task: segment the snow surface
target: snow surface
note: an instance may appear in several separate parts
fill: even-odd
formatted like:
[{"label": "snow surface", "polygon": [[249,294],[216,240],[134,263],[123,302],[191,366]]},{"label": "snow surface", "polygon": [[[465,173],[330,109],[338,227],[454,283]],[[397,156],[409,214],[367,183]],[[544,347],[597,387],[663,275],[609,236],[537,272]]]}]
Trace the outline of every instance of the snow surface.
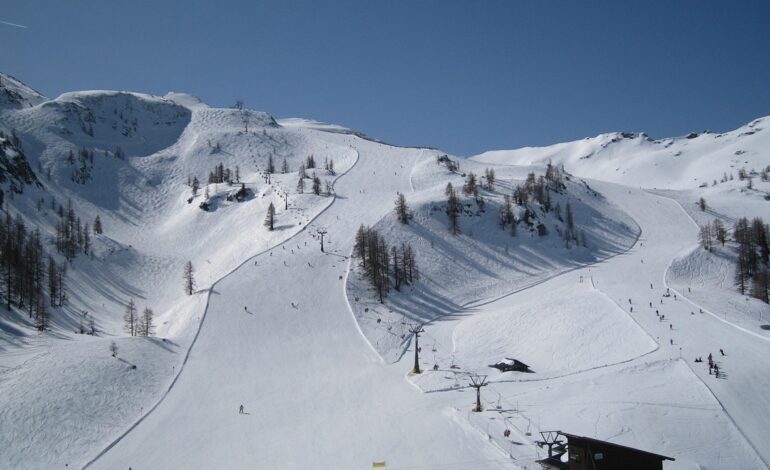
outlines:
[{"label": "snow surface", "polygon": [[[697,226],[719,216],[728,224],[743,215],[767,217],[767,183],[757,181],[753,191],[737,180],[710,185],[724,173],[769,165],[763,118],[730,133],[654,141],[638,135],[611,134],[546,148],[489,153],[460,162],[463,173],[495,166],[499,183],[493,191],[483,191],[488,211],[469,210],[461,219],[462,235],[450,236],[441,207],[446,182],[460,186],[463,178],[436,164],[437,150],[390,146],[339,126],[298,119],[277,121],[263,112],[210,108],[192,96],[173,92],[163,97],[123,92],[79,92],[39,101],[27,88],[29,106],[0,110],[0,129],[16,129],[42,186],[28,188],[5,203],[50,238],[57,218],[48,203],[71,201],[84,222],[100,215],[106,231],[96,238],[93,257],[78,256],[68,274],[69,305],[54,312],[52,331],[38,335],[22,311],[0,313],[0,468],[344,468],[369,468],[374,461],[386,461],[389,468],[537,468],[539,431],[560,429],[675,457],[664,468],[767,468],[770,457],[770,361],[770,340],[755,315],[768,317],[767,305],[745,301],[730,285],[729,246],[709,254],[697,247]],[[551,215],[540,214],[550,233],[545,238],[521,229],[516,239],[496,227],[497,204],[530,170],[540,175],[549,159],[573,173],[558,201],[573,204],[577,226],[587,234],[586,246],[567,249],[558,234],[562,224]],[[393,246],[407,240],[416,248],[422,281],[379,304],[361,278],[357,260],[350,258],[354,234],[361,223],[379,229]],[[198,209],[203,191],[189,204],[188,175],[203,179],[219,163],[236,168],[253,196],[240,203],[224,199],[236,187],[210,184],[211,211]],[[314,171],[334,187],[333,195],[296,194],[297,168],[311,153],[319,164],[333,157],[337,174]],[[156,310],[156,338],[127,337],[122,331],[121,315],[129,297]],[[95,150],[94,180],[82,186],[72,182],[65,155],[83,146]],[[411,375],[414,346],[405,332],[412,322],[423,324],[421,375]],[[470,413],[476,393],[467,386],[470,373],[487,374],[491,384],[482,390],[484,413]],[[408,226],[397,225],[392,210],[397,191],[405,194],[415,216]],[[488,365],[511,356],[530,365],[534,373],[500,373]],[[189,259],[196,266],[197,292],[187,297],[181,287],[182,265]],[[724,375],[718,380],[693,358],[714,353]],[[85,312],[97,319],[98,336],[74,334]],[[278,168],[285,157],[293,172],[264,178],[268,154]],[[270,201],[277,207],[277,230],[270,232],[261,224]],[[710,209],[702,214],[694,204],[703,195]],[[109,355],[110,342],[118,344],[118,358]],[[118,146],[127,154],[125,160],[114,156]],[[320,252],[318,230],[327,232]],[[668,287],[678,298],[662,297]]]}]

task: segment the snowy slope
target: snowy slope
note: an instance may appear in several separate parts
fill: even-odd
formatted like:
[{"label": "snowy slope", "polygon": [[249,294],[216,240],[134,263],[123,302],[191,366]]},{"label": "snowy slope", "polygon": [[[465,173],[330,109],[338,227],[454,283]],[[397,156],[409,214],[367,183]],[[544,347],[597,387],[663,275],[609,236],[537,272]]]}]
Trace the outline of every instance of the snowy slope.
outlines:
[{"label": "snowy slope", "polygon": [[9,109],[17,109],[34,106],[46,101],[45,97],[17,79],[7,74],[0,73],[0,112]]},{"label": "snowy slope", "polygon": [[[768,461],[768,366],[769,340],[754,325],[733,323],[742,307],[732,301],[725,282],[696,249],[697,222],[764,214],[764,182],[749,192],[739,180],[709,185],[725,172],[764,167],[766,140],[762,119],[731,133],[658,141],[616,134],[540,149],[491,153],[459,162],[464,173],[494,167],[499,183],[482,193],[487,203],[483,212],[467,199],[459,236],[449,235],[441,206],[448,181],[459,188],[464,178],[436,163],[437,150],[390,146],[343,127],[302,119],[278,120],[258,111],[210,108],[195,97],[175,92],[159,97],[138,93],[103,91],[69,93],[49,101],[14,81],[26,103],[0,111],[0,130],[16,130],[39,183],[6,200],[6,208],[42,230],[49,252],[58,216],[49,203],[70,201],[84,222],[101,216],[105,233],[96,237],[92,256],[77,256],[68,272],[69,303],[54,311],[51,331],[38,335],[22,310],[0,314],[0,468],[367,468],[382,460],[391,468],[539,468],[534,461],[543,452],[533,444],[540,430],[561,429],[676,457],[664,468],[766,468]],[[564,208],[569,201],[586,244],[566,247],[557,215],[531,206],[548,235],[522,227],[514,239],[496,224],[501,199],[532,172],[541,175],[549,158],[573,174],[553,197]],[[414,245],[423,277],[414,287],[377,302],[351,255],[355,232],[361,224],[377,228],[394,244],[404,241]],[[156,310],[156,338],[128,337],[122,330],[122,314],[129,297]],[[239,185],[209,184],[210,210],[200,210],[207,175],[219,163],[238,172],[250,195],[241,203],[225,198]],[[336,171],[308,170],[333,187],[331,194],[299,194],[297,169],[311,153],[319,164],[333,158]],[[95,151],[90,181],[76,183],[67,154],[85,148]],[[488,374],[492,384],[483,390],[484,413],[470,413],[475,394],[466,385],[473,372]],[[415,322],[423,325],[421,375],[410,375],[414,345],[404,330]],[[392,204],[398,192],[405,194],[415,216],[406,227],[396,223]],[[488,365],[510,356],[531,365],[533,373],[499,373]],[[182,267],[188,259],[196,268],[197,289],[191,297],[182,292]],[[724,374],[718,380],[692,358],[727,351],[717,359]],[[98,336],[74,334],[85,310],[97,319]],[[277,209],[276,231],[269,231],[262,223],[271,201]],[[278,169],[285,158],[290,172],[265,175],[269,155]],[[694,202],[705,194],[712,212],[699,214]],[[195,198],[186,182],[193,175],[204,183]],[[114,340],[120,350],[116,359],[108,350]],[[668,286],[679,298],[661,297]],[[683,286],[698,286],[690,299]],[[725,309],[727,320],[707,307]],[[667,188],[654,194],[635,188]],[[318,231],[326,231],[321,253]]]},{"label": "snowy slope", "polygon": [[519,165],[542,164],[548,161],[561,165],[574,174],[628,185],[633,187],[683,189],[694,188],[704,184],[711,185],[714,180],[719,181],[725,173],[737,175],[739,168],[758,171],[770,164],[770,156],[767,149],[770,144],[770,118],[763,117],[732,131],[717,134],[708,132],[691,134],[682,137],[654,140],[645,134],[627,133],[612,133],[547,147],[512,150],[492,151],[473,157],[477,161],[491,163],[514,163]]}]

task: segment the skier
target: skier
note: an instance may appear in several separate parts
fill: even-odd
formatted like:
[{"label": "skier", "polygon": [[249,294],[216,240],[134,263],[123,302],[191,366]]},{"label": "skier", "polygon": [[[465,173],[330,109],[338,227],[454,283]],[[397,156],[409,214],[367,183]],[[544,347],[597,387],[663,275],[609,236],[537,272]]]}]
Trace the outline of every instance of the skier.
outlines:
[{"label": "skier", "polygon": [[239,414],[244,414],[244,407],[242,403],[239,408]]},{"label": "skier", "polygon": [[630,312],[633,313],[633,306],[630,307]]},{"label": "skier", "polygon": [[652,289],[653,289],[653,285],[651,282],[650,287]]},{"label": "skier", "polygon": [[723,350],[723,349],[720,348],[719,350],[722,356],[725,356],[725,354]]},{"label": "skier", "polygon": [[670,339],[670,344],[673,345],[673,339]]},{"label": "skier", "polygon": [[673,330],[673,325],[672,324],[668,325],[670,326],[670,330]]},{"label": "skier", "polygon": [[651,309],[652,307],[652,302],[649,302],[649,305]]}]

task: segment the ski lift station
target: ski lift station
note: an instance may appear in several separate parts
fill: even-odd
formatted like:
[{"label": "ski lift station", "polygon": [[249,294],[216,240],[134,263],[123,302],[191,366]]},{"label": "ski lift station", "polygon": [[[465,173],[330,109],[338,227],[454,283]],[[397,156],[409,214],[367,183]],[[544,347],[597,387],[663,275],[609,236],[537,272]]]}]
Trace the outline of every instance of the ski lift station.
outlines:
[{"label": "ski lift station", "polygon": [[[544,433],[544,440],[541,444],[549,446],[549,458],[540,462],[553,469],[586,470],[607,470],[611,469],[638,470],[662,470],[664,460],[674,461],[674,458],[634,448],[592,438],[566,433],[561,431]],[[566,463],[561,457],[566,451],[567,457]],[[567,440],[566,445],[560,437]]]}]

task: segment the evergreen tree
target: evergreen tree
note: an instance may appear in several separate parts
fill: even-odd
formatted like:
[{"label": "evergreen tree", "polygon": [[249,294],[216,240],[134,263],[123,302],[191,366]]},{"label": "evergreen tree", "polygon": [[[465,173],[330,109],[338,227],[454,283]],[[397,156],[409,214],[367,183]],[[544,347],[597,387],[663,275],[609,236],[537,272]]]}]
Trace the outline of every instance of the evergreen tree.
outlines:
[{"label": "evergreen tree", "polygon": [[488,168],[486,168],[485,171],[486,184],[487,190],[492,191],[494,188],[496,177],[494,169]]},{"label": "evergreen tree", "polygon": [[183,272],[184,285],[185,293],[188,295],[192,295],[195,288],[194,269],[191,261],[186,261]]},{"label": "evergreen tree", "polygon": [[191,185],[192,195],[192,197],[197,197],[200,185],[200,183],[197,177],[198,176],[194,177],[193,177]]},{"label": "evergreen tree", "polygon": [[289,172],[290,171],[286,158],[284,157],[282,161],[281,169],[281,173],[285,174]]},{"label": "evergreen tree", "polygon": [[56,306],[59,295],[58,291],[59,287],[58,280],[58,268],[53,258],[49,255],[47,259],[47,269],[48,291],[51,306]]},{"label": "evergreen tree", "polygon": [[477,183],[475,174],[473,172],[469,172],[465,183],[463,187],[463,193],[467,196],[473,195],[477,195],[478,193]]},{"label": "evergreen tree", "polygon": [[574,219],[571,204],[567,201],[566,210],[566,226],[564,234],[566,245],[569,248],[573,240],[577,240],[575,229]]},{"label": "evergreen tree", "polygon": [[315,168],[316,165],[315,162],[313,155],[312,154],[307,157],[305,166],[307,169],[311,169]]},{"label": "evergreen tree", "polygon": [[138,335],[143,336],[150,336],[154,334],[153,312],[149,307],[145,307],[138,322]]},{"label": "evergreen tree", "polygon": [[300,194],[303,194],[304,192],[305,185],[304,180],[302,176],[301,175],[298,179],[296,191]]},{"label": "evergreen tree", "polygon": [[100,218],[98,214],[94,220],[93,226],[93,230],[95,234],[102,234],[103,232],[102,223]]},{"label": "evergreen tree", "polygon": [[319,177],[315,176],[314,176],[312,180],[312,190],[315,195],[320,195],[321,191],[321,181]]},{"label": "evergreen tree", "polygon": [[360,258],[364,267],[366,266],[366,262],[367,234],[367,230],[362,223],[359,228],[356,234],[355,239],[353,250],[353,256]]},{"label": "evergreen tree", "polygon": [[504,195],[503,203],[500,207],[499,212],[499,224],[501,229],[504,230],[511,221],[513,217],[513,214],[510,196],[508,194]]},{"label": "evergreen tree", "polygon": [[764,270],[757,272],[754,276],[752,284],[752,297],[756,298],[766,303],[770,303],[770,273],[766,267]]},{"label": "evergreen tree", "polygon": [[459,217],[461,209],[460,202],[454,189],[450,182],[447,186],[448,197],[447,195],[447,205],[446,212],[449,219],[449,229],[452,234],[456,235],[460,232],[459,225]]},{"label": "evergreen tree", "polygon": [[136,307],[133,299],[130,299],[126,307],[123,319],[124,319],[124,330],[132,336],[137,336],[137,331],[138,323]]},{"label": "evergreen tree", "polygon": [[264,225],[271,231],[274,230],[275,214],[275,209],[273,203],[271,202],[268,207],[267,213],[266,217],[264,221]]},{"label": "evergreen tree", "polygon": [[403,224],[407,224],[410,217],[409,209],[406,200],[404,193],[399,193],[395,202],[395,210],[398,220]]},{"label": "evergreen tree", "polygon": [[269,155],[267,165],[267,173],[271,174],[274,173],[275,173],[275,169],[272,155]]},{"label": "evergreen tree", "polygon": [[45,304],[41,298],[37,308],[35,320],[35,325],[38,330],[41,331],[48,329],[50,320],[48,310]]}]

